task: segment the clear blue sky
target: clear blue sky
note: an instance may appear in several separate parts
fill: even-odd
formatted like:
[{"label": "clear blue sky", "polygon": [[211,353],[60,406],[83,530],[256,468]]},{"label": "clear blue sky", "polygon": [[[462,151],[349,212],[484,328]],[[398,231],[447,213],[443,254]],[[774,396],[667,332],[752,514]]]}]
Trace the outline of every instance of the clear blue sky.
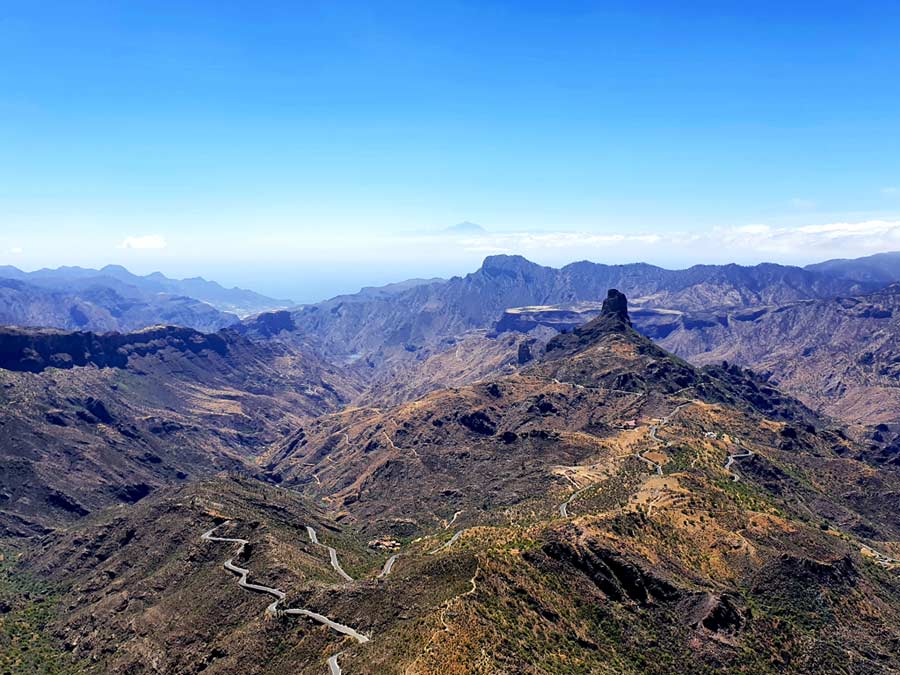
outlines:
[{"label": "clear blue sky", "polygon": [[[900,247],[900,10],[898,2],[379,2],[3,1],[0,9],[0,262],[30,268],[46,265],[123,263],[136,270],[209,276],[307,300],[368,282],[467,271],[491,251],[514,251],[553,264],[584,257],[613,262],[640,259],[663,264],[766,259],[803,262],[840,253],[859,254]],[[485,226],[485,236],[433,234],[463,219]]]}]

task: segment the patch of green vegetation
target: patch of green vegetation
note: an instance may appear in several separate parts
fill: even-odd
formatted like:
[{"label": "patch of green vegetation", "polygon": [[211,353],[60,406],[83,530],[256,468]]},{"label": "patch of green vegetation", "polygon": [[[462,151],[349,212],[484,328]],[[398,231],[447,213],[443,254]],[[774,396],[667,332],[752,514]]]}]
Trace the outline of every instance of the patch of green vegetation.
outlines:
[{"label": "patch of green vegetation", "polygon": [[663,466],[663,470],[665,474],[680,473],[692,469],[699,458],[700,454],[697,450],[686,445],[676,445],[668,448],[667,452],[669,459]]},{"label": "patch of green vegetation", "polygon": [[606,513],[626,506],[630,497],[641,483],[646,479],[646,468],[637,458],[629,458],[622,466],[617,473],[591,487],[576,498],[570,505],[569,509],[571,513],[585,514],[583,513],[599,514]]},{"label": "patch of green vegetation", "polygon": [[713,482],[736,508],[742,511],[753,511],[762,513],[783,514],[774,499],[755,484],[743,479],[735,481],[730,478],[717,477]]},{"label": "patch of green vegetation", "polygon": [[52,619],[57,597],[49,585],[16,570],[10,556],[0,553],[0,675],[59,675],[82,672],[67,653],[55,642],[46,629]]}]

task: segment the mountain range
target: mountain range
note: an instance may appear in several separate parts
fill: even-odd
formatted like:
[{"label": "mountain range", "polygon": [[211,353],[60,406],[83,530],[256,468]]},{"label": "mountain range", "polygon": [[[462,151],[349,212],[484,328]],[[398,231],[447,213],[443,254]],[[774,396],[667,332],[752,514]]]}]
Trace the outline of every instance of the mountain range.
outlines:
[{"label": "mountain range", "polygon": [[[295,308],[275,308],[201,330],[168,322],[112,332],[18,325],[0,331],[0,672],[73,673],[606,673],[622,675],[717,672],[890,674],[900,669],[900,454],[895,337],[900,287],[875,274],[782,266],[701,266],[677,272],[643,264],[612,266],[583,262],[553,270],[514,256],[492,256],[464,278],[413,280]],[[75,272],[70,298],[95,288],[94,275]],[[8,282],[57,292],[30,279]]]},{"label": "mountain range", "polygon": [[269,298],[252,291],[237,288],[227,289],[216,283],[199,277],[179,280],[169,278],[157,272],[144,276],[135,275],[119,265],[108,265],[99,270],[79,267],[65,267],[24,272],[12,266],[0,266],[0,324],[98,331],[130,331],[161,324],[174,324],[211,332],[237,322],[239,318],[263,311],[292,306],[292,301]]}]

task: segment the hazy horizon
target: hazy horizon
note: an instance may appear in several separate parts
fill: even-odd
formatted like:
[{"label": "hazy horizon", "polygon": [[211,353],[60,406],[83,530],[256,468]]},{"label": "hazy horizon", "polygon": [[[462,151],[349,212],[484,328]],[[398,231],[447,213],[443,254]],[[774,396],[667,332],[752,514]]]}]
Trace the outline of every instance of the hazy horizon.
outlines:
[{"label": "hazy horizon", "polygon": [[[877,1],[864,11],[840,5],[766,2],[748,6],[535,2],[374,5],[370,3],[188,3],[166,7],[142,1],[119,5],[94,1],[83,3],[8,3],[0,21],[0,57],[16,67],[0,72],[0,142],[6,161],[0,163],[0,263],[30,268],[117,263],[136,271],[206,277],[304,301],[401,279],[466,273],[489,253],[516,253],[554,267],[580,258],[609,263],[643,261],[667,267],[723,262],[800,264],[900,249],[900,116],[900,89],[892,85],[900,60],[895,38],[899,6]],[[466,219],[485,229],[447,229]]]},{"label": "hazy horizon", "polygon": [[[409,266],[414,273],[399,277],[396,269],[375,264],[369,266],[324,264],[317,268],[289,266],[280,267],[224,266],[206,265],[201,268],[175,266],[166,268],[110,262],[91,264],[79,264],[47,265],[31,267],[12,265],[25,272],[69,266],[97,269],[110,265],[121,265],[130,272],[143,276],[157,272],[174,279],[201,277],[209,281],[214,281],[227,288],[236,287],[254,291],[273,298],[293,301],[298,304],[316,303],[339,295],[354,293],[366,287],[375,287],[415,279],[423,279],[461,277],[477,270],[489,254],[474,255],[466,262],[447,263],[443,266],[436,266],[431,262],[420,263],[419,267]],[[657,265],[669,269],[682,269],[699,264],[744,264],[775,263],[802,266],[827,260],[832,258],[811,258],[804,262],[785,262],[767,259],[742,263],[728,258],[716,261],[702,260],[681,265]],[[604,261],[587,258],[555,259],[547,263],[542,257],[515,253],[501,253],[507,255],[520,255],[535,263],[558,268],[569,264],[586,260],[603,264],[655,263],[645,260]]]}]

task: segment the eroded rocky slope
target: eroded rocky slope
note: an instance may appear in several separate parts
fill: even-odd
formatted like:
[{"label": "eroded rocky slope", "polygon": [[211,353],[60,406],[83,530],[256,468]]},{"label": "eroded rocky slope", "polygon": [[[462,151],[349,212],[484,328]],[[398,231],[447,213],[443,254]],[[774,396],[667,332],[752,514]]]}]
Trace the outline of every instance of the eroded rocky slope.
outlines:
[{"label": "eroded rocky slope", "polygon": [[114,503],[133,503],[163,484],[184,481],[225,469],[238,469],[303,418],[339,408],[356,393],[344,375],[315,358],[277,344],[259,346],[233,333],[204,334],[187,328],[159,327],[129,334],[103,334],[7,329],[0,330],[0,461],[0,529],[4,535],[21,535],[45,530]]}]

